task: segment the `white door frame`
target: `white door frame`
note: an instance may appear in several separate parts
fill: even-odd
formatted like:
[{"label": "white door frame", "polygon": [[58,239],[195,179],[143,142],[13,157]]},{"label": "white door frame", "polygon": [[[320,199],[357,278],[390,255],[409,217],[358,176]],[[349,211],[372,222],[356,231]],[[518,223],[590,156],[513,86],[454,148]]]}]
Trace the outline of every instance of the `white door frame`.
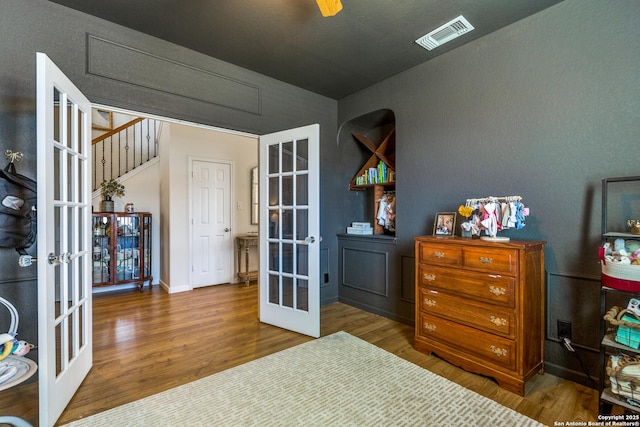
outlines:
[{"label": "white door frame", "polygon": [[[230,230],[231,247],[228,260],[229,264],[229,283],[233,282],[234,278],[234,247],[233,243],[235,239],[235,217],[233,207],[235,202],[234,181],[234,162],[231,160],[224,160],[193,156],[188,156],[189,203],[188,211],[189,225],[189,257],[190,263],[193,259],[194,242],[193,239],[193,202],[192,198],[193,190],[193,163],[196,161],[202,162],[228,164],[230,167],[230,192],[229,196],[230,202]],[[193,269],[189,268],[189,285],[191,289],[194,289]]]}]

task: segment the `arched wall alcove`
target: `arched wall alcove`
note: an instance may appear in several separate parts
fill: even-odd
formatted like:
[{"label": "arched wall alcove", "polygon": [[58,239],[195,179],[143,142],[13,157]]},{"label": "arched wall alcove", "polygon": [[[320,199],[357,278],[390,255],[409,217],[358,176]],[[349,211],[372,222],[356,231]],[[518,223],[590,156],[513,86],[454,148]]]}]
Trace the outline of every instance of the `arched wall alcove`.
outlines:
[{"label": "arched wall alcove", "polygon": [[[340,127],[338,134],[338,144],[345,154],[346,168],[350,174],[348,183],[352,193],[349,198],[350,204],[348,209],[354,213],[352,221],[361,222],[371,222],[373,227],[376,214],[376,198],[380,194],[370,188],[360,187],[355,186],[355,177],[366,166],[373,166],[379,159],[372,155],[379,147],[385,152],[381,155],[385,161],[393,165],[392,169],[395,174],[395,113],[389,109],[380,109],[346,121]],[[353,134],[363,136],[374,145],[369,147]],[[384,231],[378,230],[379,234],[395,235],[395,233],[385,229]],[[380,146],[385,141],[385,147]],[[388,190],[394,190],[393,185]]]}]

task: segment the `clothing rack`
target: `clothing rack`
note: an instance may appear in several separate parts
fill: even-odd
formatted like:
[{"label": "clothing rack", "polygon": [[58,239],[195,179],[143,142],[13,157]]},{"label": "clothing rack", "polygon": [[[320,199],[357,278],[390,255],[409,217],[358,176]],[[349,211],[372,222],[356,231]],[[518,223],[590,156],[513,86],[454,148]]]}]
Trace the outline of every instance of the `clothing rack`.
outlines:
[{"label": "clothing rack", "polygon": [[489,235],[480,238],[484,240],[495,241],[508,241],[509,237],[500,237],[496,236],[498,231],[514,227],[517,229],[524,227],[524,216],[527,216],[529,210],[520,202],[523,197],[514,195],[512,196],[490,196],[482,198],[471,198],[466,200],[466,206],[479,211],[479,215],[474,215],[472,228],[475,227],[474,234],[479,234],[482,229]]},{"label": "clothing rack", "polygon": [[515,202],[523,200],[521,196],[502,196],[498,197],[494,196],[487,196],[489,197],[466,199],[466,206],[474,205],[479,203],[496,202],[500,201],[511,202]]}]

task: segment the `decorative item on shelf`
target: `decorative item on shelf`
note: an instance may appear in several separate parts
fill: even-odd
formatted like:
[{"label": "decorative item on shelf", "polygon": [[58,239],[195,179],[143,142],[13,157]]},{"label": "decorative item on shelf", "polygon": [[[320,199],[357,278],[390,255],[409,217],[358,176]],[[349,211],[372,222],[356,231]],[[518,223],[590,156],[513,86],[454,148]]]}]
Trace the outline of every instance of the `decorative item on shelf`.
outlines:
[{"label": "decorative item on shelf", "polygon": [[101,212],[114,212],[114,203],[112,199],[113,196],[122,197],[125,195],[125,189],[124,185],[120,184],[117,180],[112,179],[108,181],[103,181],[101,185],[101,191],[103,196],[103,200],[101,202]]},{"label": "decorative item on shelf", "polygon": [[130,202],[125,205],[125,212],[129,213],[133,213],[135,212],[134,208],[134,204]]},{"label": "decorative item on shelf", "polygon": [[604,319],[617,328],[615,339],[618,343],[628,346],[637,350],[640,346],[640,318],[634,311],[627,309],[623,309],[617,306],[614,306],[605,314]]},{"label": "decorative item on shelf", "polygon": [[613,242],[607,241],[599,248],[599,257],[601,261],[601,280],[603,285],[611,288],[636,292],[640,291],[640,241],[633,239],[629,239],[615,238]]},{"label": "decorative item on shelf", "polygon": [[347,227],[347,234],[368,235],[373,235],[373,228],[371,227],[371,223],[365,222],[352,222],[351,227]]},{"label": "decorative item on shelf", "polygon": [[484,231],[485,235],[480,238],[489,241],[509,241],[510,237],[497,236],[497,232],[510,228],[521,229],[525,226],[525,217],[529,215],[529,208],[525,207],[521,200],[521,196],[503,196],[499,197],[489,196],[489,197],[474,199],[467,199],[464,206],[472,209],[473,218],[469,221],[471,224],[470,228],[473,235],[479,235]]},{"label": "decorative item on shelf", "polygon": [[465,218],[466,221],[461,224],[461,236],[467,238],[471,238],[472,234],[473,222],[469,221],[469,220],[473,213],[473,208],[470,206],[460,205],[458,209],[458,213]]},{"label": "decorative item on shelf", "polygon": [[611,355],[608,360],[606,371],[611,384],[611,392],[621,398],[624,398],[631,406],[640,406],[639,396],[637,390],[640,385],[640,358],[637,356],[623,355]]},{"label": "decorative item on shelf", "polygon": [[636,219],[628,219],[627,221],[627,225],[630,229],[631,234],[638,235],[640,235],[640,220]]}]

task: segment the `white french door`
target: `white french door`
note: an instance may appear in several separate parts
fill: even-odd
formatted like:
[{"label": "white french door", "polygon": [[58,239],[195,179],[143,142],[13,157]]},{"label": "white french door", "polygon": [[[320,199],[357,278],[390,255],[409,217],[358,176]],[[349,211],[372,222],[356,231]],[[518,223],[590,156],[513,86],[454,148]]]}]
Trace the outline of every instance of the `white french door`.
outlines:
[{"label": "white french door", "polygon": [[232,269],[233,243],[231,237],[231,164],[227,162],[220,162],[193,160],[191,164],[192,176],[191,192],[192,208],[192,261],[191,284],[193,288],[232,282]]},{"label": "white french door", "polygon": [[320,304],[319,255],[320,251],[319,218],[319,125],[315,124],[262,136],[259,141],[260,215],[260,321],[314,337],[320,337]]},{"label": "white french door", "polygon": [[90,164],[91,136],[91,104],[85,97],[45,54],[37,52],[37,184],[38,274],[39,424],[44,427],[53,425],[63,411],[92,366],[92,309],[90,264],[91,256],[90,229],[91,211]]}]

